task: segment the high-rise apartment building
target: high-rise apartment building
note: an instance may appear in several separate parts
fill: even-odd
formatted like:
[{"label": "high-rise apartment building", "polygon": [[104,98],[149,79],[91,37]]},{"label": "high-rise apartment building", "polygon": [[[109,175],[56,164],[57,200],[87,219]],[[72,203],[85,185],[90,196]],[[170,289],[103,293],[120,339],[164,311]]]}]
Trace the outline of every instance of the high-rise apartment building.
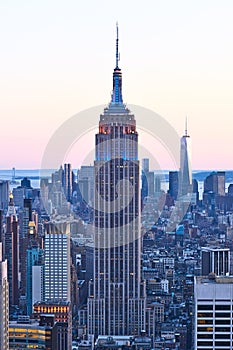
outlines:
[{"label": "high-rise apartment building", "polygon": [[9,181],[5,181],[1,180],[0,183],[0,209],[7,209],[9,196]]},{"label": "high-rise apartment building", "polygon": [[179,195],[183,196],[189,194],[187,193],[192,193],[192,174],[191,159],[190,136],[188,135],[187,128],[187,121],[186,123],[186,127],[184,137],[183,135],[181,139],[180,158],[180,162],[179,183]]},{"label": "high-rise apartment building", "polygon": [[149,172],[149,158],[143,158],[142,161],[142,171],[146,172],[145,173]]},{"label": "high-rise apartment building", "polygon": [[204,182],[204,193],[212,192],[217,195],[224,196],[225,196],[225,172],[223,171],[219,171],[217,172],[213,172],[209,175],[206,178]]},{"label": "high-rise apartment building", "polygon": [[[33,303],[36,301],[40,301],[41,299],[41,290],[43,286],[43,273],[42,264],[43,250],[37,246],[38,247],[34,246],[35,247],[28,247],[27,252],[27,258],[26,263],[27,261],[26,286],[27,308],[27,315],[31,315],[33,308]],[[36,282],[36,284],[38,295],[38,299],[34,300],[35,292],[34,286]],[[35,275],[36,273],[37,280],[35,279]]]},{"label": "high-rise apartment building", "polygon": [[156,174],[154,171],[150,171],[149,166],[149,159],[147,158],[143,158],[142,161],[142,174],[141,179],[142,185],[141,196],[143,201],[146,197],[150,197],[152,198],[161,191],[161,180],[160,175]]},{"label": "high-rise apartment building", "polygon": [[45,301],[54,300],[66,301],[70,301],[70,233],[70,225],[66,222],[50,222],[45,225],[44,252],[44,285]]},{"label": "high-rise apartment building", "polygon": [[23,202],[24,203],[22,212],[20,213],[20,217],[21,221],[19,225],[20,226],[19,237],[19,244],[21,249],[19,251],[20,268],[21,280],[21,294],[24,295],[26,294],[26,283],[27,277],[26,279],[27,263],[27,253],[26,253],[28,246],[29,242],[28,238],[29,232],[28,234],[29,228],[29,223],[32,219],[32,199],[25,198],[24,197]]},{"label": "high-rise apartment building", "polygon": [[145,285],[141,278],[141,261],[140,257],[141,251],[140,222],[140,176],[138,156],[138,134],[136,128],[135,116],[129,111],[123,102],[122,93],[122,74],[118,64],[119,59],[118,52],[118,36],[117,34],[116,47],[116,64],[113,74],[113,89],[111,102],[100,117],[98,134],[96,134],[95,173],[95,205],[94,222],[95,226],[94,239],[94,279],[90,287],[88,303],[88,334],[101,335],[138,335],[142,329],[145,329]]},{"label": "high-rise apartment building", "polygon": [[87,202],[86,203],[91,205],[93,204],[94,196],[94,166],[88,165],[90,166],[81,166],[81,167],[78,171],[77,175],[79,188],[83,199]]},{"label": "high-rise apartment building", "polygon": [[169,193],[172,198],[176,200],[178,195],[179,187],[179,175],[178,171],[170,171],[169,174]]},{"label": "high-rise apartment building", "polygon": [[201,250],[202,273],[202,276],[207,276],[212,272],[219,276],[229,275],[230,271],[230,249],[228,248],[212,247],[203,247]]},{"label": "high-rise apartment building", "polygon": [[9,295],[8,289],[7,268],[7,261],[2,259],[2,242],[0,242],[0,349],[5,350],[9,350],[8,330],[9,314]]},{"label": "high-rise apartment building", "polygon": [[233,276],[216,277],[215,274],[210,274],[209,277],[196,277],[194,287],[195,317],[195,340],[194,349],[197,350],[209,349],[222,350],[226,349],[229,350],[233,349],[233,334],[232,330],[233,318]]},{"label": "high-rise apartment building", "polygon": [[44,300],[44,265],[40,265],[38,264],[32,266],[31,283],[31,300],[28,301],[28,303],[31,302],[32,307],[36,302],[40,302]]},{"label": "high-rise apartment building", "polygon": [[67,201],[71,202],[72,201],[73,187],[73,176],[72,167],[70,163],[66,164],[64,164],[63,181],[63,186],[65,195],[67,199]]},{"label": "high-rise apartment building", "polygon": [[9,301],[10,307],[17,306],[19,301],[19,234],[18,219],[17,217],[12,194],[11,192],[6,219],[5,245],[5,257],[8,262],[8,271],[9,293]]}]

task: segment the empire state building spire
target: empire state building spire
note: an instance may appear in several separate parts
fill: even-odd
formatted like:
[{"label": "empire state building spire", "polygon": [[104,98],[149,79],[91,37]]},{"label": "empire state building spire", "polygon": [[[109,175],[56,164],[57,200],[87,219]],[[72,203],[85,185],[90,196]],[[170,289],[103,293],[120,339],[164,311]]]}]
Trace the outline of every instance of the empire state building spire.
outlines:
[{"label": "empire state building spire", "polygon": [[118,46],[119,40],[119,36],[118,23],[116,26],[116,67],[114,68],[113,77],[113,89],[112,93],[111,104],[116,105],[114,104],[121,105],[123,104],[122,91],[122,75],[121,70],[118,65],[120,59]]}]

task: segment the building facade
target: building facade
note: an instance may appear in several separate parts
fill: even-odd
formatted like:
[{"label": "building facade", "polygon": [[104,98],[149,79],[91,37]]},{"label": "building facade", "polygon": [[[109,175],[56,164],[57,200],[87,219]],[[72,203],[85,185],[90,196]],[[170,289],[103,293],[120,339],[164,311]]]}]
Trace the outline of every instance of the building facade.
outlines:
[{"label": "building facade", "polygon": [[233,335],[232,331],[233,317],[233,277],[217,277],[213,274],[210,274],[209,277],[196,277],[194,287],[195,317],[195,342],[194,346],[195,350],[208,349],[222,350],[226,349],[230,350],[233,349]]},{"label": "building facade", "polygon": [[204,182],[204,193],[212,192],[216,195],[225,196],[225,172],[223,171],[219,171],[217,172],[213,172],[209,175],[206,178]]},{"label": "building facade", "polygon": [[12,194],[10,194],[10,199],[7,212],[6,219],[5,245],[5,257],[8,262],[8,272],[9,294],[9,301],[10,307],[14,307],[18,306],[19,300],[19,234],[18,219],[17,217]]},{"label": "building facade", "polygon": [[8,350],[9,348],[8,332],[9,312],[9,298],[7,272],[7,261],[2,259],[2,242],[0,242],[0,349],[4,350]]},{"label": "building facade", "polygon": [[70,233],[70,225],[65,222],[50,222],[45,225],[44,254],[44,289],[45,301],[51,300],[70,301]]},{"label": "building facade", "polygon": [[72,201],[73,185],[73,176],[72,167],[70,163],[66,164],[64,164],[64,169],[63,186],[65,195],[67,199],[67,201],[71,202]]},{"label": "building facade", "polygon": [[169,193],[171,197],[175,200],[177,199],[179,188],[179,175],[178,171],[170,171],[169,174]]},{"label": "building facade", "polygon": [[229,275],[230,273],[230,249],[228,248],[212,247],[203,247],[201,251],[202,272],[202,276],[207,276],[212,272],[219,276]]}]

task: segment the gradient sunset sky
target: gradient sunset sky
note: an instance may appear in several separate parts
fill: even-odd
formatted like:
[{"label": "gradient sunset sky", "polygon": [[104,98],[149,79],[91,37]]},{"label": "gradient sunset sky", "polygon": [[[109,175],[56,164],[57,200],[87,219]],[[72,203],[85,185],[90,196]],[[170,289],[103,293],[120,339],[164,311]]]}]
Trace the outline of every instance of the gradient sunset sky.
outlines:
[{"label": "gradient sunset sky", "polygon": [[[106,104],[110,101],[112,85],[112,73],[115,63],[115,22],[119,22],[120,46],[120,65],[123,75],[123,98],[126,103],[138,105],[152,110],[161,116],[182,136],[185,126],[185,117],[188,116],[188,127],[192,142],[192,159],[193,169],[233,169],[233,163],[233,4],[233,0],[151,0],[139,1],[135,0],[117,1],[106,0],[90,1],[70,0],[66,1],[52,0],[2,0],[0,6],[0,28],[1,36],[0,75],[1,155],[0,168],[5,169],[13,167],[24,169],[40,168],[45,147],[56,130],[72,116],[81,111],[91,107]],[[95,143],[83,137],[83,146],[79,146],[70,159],[75,169],[82,164],[82,149],[93,149]],[[160,147],[154,149],[148,146],[151,152],[160,153]],[[171,163],[165,161],[163,166],[172,167]],[[95,116],[98,123],[99,115]]]}]

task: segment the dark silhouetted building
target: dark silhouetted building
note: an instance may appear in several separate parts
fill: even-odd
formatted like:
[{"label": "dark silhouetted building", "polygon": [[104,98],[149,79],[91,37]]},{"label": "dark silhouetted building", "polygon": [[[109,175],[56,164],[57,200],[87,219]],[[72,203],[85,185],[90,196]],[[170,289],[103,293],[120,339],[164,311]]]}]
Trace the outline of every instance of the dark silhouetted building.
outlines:
[{"label": "dark silhouetted building", "polygon": [[6,181],[0,180],[0,209],[7,209],[8,205],[9,193],[9,181]]},{"label": "dark silhouetted building", "polygon": [[217,195],[224,196],[225,194],[225,172],[223,171],[219,171],[217,172],[213,172],[208,176],[206,178],[204,182],[204,193],[211,192],[215,193]]},{"label": "dark silhouetted building", "polygon": [[19,235],[18,220],[17,218],[13,200],[13,196],[14,195],[10,194],[10,199],[7,212],[6,219],[5,247],[5,257],[8,262],[8,271],[9,293],[9,303],[10,307],[17,306],[19,301]]},{"label": "dark silhouetted building", "polygon": [[179,175],[178,171],[170,171],[169,174],[169,193],[171,197],[175,200],[177,199],[179,188]]},{"label": "dark silhouetted building", "polygon": [[2,252],[2,242],[0,242],[0,349],[4,350],[8,350],[9,348],[8,330],[9,314],[9,289],[7,275],[7,261],[3,259]]}]

